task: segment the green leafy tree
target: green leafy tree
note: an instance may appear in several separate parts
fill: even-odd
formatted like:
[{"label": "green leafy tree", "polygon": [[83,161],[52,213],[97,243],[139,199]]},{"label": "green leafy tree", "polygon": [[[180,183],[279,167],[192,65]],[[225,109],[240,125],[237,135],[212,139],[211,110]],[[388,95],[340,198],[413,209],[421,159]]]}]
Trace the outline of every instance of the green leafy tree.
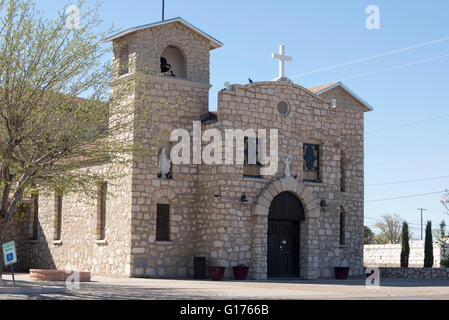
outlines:
[{"label": "green leafy tree", "polygon": [[410,252],[409,239],[409,233],[408,226],[407,222],[403,222],[402,232],[401,239],[401,267],[404,268],[408,268],[409,264],[409,256]]},{"label": "green leafy tree", "polygon": [[[98,16],[98,5],[93,8],[86,8],[84,0],[77,3],[81,13],[79,27],[74,29],[66,27],[67,16],[64,9],[53,19],[46,19],[31,1],[21,0],[0,0],[0,100],[0,244],[25,196],[34,194],[82,192],[91,197],[97,197],[97,185],[104,181],[118,178],[120,170],[94,170],[93,166],[106,163],[113,166],[129,165],[133,156],[143,150],[133,138],[132,132],[145,122],[145,117],[135,117],[134,107],[129,98],[133,96],[139,77],[137,72],[131,77],[123,77],[111,83],[112,76],[117,68],[110,63],[103,63],[103,58],[109,50],[102,47],[102,40],[116,31],[111,28],[103,32],[98,32],[102,22]],[[3,260],[0,258],[0,282]]]},{"label": "green leafy tree", "polygon": [[372,244],[374,243],[374,239],[375,237],[374,233],[369,227],[365,226],[364,227],[364,244],[367,245]]},{"label": "green leafy tree", "polygon": [[375,225],[380,231],[376,236],[375,241],[379,244],[399,244],[400,242],[403,219],[399,215],[395,214],[392,215],[388,214],[382,216],[382,221],[377,222]]},{"label": "green leafy tree", "polygon": [[440,223],[439,228],[439,230],[435,232],[434,236],[437,240],[439,245],[443,252],[442,255],[441,259],[440,264],[442,267],[449,268],[449,257],[447,253],[449,246],[449,238],[447,234],[446,233],[446,224],[444,220]]},{"label": "green leafy tree", "polygon": [[425,248],[424,267],[427,268],[432,268],[434,263],[433,248],[432,226],[432,225],[431,221],[428,221],[426,226],[425,235]]}]

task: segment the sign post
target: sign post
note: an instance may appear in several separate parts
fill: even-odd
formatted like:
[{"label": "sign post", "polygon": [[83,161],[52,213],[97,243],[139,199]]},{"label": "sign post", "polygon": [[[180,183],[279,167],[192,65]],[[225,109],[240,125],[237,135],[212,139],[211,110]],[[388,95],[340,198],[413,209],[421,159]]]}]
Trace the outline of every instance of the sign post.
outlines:
[{"label": "sign post", "polygon": [[14,270],[13,265],[17,263],[17,261],[16,246],[14,241],[12,241],[2,245],[3,257],[5,266],[10,266],[12,275],[13,283],[13,284],[15,288],[15,283]]}]

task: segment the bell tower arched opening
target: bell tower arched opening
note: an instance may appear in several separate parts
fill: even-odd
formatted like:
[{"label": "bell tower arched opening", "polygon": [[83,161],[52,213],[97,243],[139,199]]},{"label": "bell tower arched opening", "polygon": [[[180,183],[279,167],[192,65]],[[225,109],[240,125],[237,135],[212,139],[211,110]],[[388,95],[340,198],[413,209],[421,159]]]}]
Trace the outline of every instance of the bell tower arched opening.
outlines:
[{"label": "bell tower arched opening", "polygon": [[174,46],[167,46],[163,51],[161,57],[161,73],[180,79],[186,79],[186,68],[185,57],[182,51],[178,48]]}]

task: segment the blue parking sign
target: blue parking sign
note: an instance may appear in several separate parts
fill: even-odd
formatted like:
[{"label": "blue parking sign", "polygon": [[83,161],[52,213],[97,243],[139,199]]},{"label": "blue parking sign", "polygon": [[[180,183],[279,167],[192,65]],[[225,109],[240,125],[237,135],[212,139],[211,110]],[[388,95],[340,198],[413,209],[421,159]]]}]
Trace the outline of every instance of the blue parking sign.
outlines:
[{"label": "blue parking sign", "polygon": [[3,256],[4,260],[4,265],[7,266],[12,265],[17,263],[16,246],[14,241],[12,241],[2,245]]}]

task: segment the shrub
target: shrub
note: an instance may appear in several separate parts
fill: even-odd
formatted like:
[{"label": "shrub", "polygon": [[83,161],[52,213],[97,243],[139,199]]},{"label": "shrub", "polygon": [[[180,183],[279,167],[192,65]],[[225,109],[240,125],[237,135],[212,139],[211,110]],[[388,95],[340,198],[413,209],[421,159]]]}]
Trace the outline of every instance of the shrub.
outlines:
[{"label": "shrub", "polygon": [[407,222],[404,222],[403,225],[402,229],[401,242],[401,267],[404,268],[408,268],[409,262],[409,255],[410,251],[409,242],[409,237],[408,226]]},{"label": "shrub", "polygon": [[432,268],[433,266],[434,261],[433,250],[433,243],[432,232],[431,221],[428,221],[426,226],[425,243],[425,251],[424,264],[424,268]]}]

